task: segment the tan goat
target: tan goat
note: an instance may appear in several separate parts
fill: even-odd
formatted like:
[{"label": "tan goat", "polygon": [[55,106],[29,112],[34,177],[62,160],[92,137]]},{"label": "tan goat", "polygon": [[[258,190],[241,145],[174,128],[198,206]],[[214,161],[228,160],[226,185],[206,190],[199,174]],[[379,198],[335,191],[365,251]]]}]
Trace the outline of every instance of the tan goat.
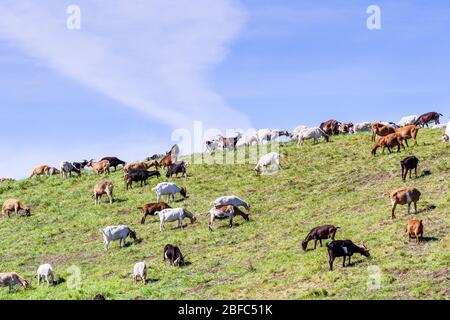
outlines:
[{"label": "tan goat", "polygon": [[97,184],[94,188],[94,193],[95,205],[99,204],[102,197],[105,193],[108,196],[110,204],[114,203],[113,202],[113,191],[114,187],[112,182],[106,181],[102,181]]},{"label": "tan goat", "polygon": [[389,196],[391,200],[392,208],[392,219],[395,219],[395,210],[398,204],[399,205],[408,205],[408,214],[410,214],[411,204],[412,203],[414,203],[415,211],[416,214],[417,212],[417,203],[420,199],[421,194],[420,191],[415,188],[401,188],[391,192]]},{"label": "tan goat", "polygon": [[17,216],[21,212],[19,211],[23,211],[25,212],[24,216],[28,216],[32,213],[30,207],[24,204],[20,201],[16,199],[9,199],[5,201],[3,205],[2,210],[3,217],[9,217],[10,213],[14,211]]},{"label": "tan goat", "polygon": [[32,174],[31,172],[30,178],[34,177],[35,176],[48,175],[49,169],[50,171],[50,166],[46,165],[48,164],[42,164],[44,165],[40,165],[33,169]]},{"label": "tan goat", "polygon": [[408,222],[406,230],[410,239],[415,237],[417,241],[417,243],[420,243],[423,239],[423,232],[424,228],[423,225],[423,221],[421,220],[410,219]]}]

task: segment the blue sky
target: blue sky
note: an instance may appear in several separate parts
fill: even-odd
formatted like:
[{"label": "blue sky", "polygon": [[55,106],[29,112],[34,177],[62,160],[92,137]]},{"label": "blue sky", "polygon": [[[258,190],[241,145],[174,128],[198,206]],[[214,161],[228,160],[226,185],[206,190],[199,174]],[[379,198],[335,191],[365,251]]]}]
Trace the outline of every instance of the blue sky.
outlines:
[{"label": "blue sky", "polygon": [[[0,177],[25,177],[35,165],[46,162],[57,167],[61,160],[78,160],[113,155],[132,161],[167,149],[172,145],[171,134],[175,128],[191,128],[194,120],[202,120],[206,128],[270,128],[291,129],[299,124],[314,125],[330,118],[353,122],[379,120],[398,121],[402,116],[440,110],[447,118],[450,114],[450,3],[446,1],[383,1],[213,0],[156,0],[140,1],[131,6],[129,1],[2,0],[0,4],[0,145]],[[381,8],[382,30],[368,30],[366,9],[373,3]],[[81,10],[81,30],[68,30],[66,9],[69,4],[78,4]]]}]

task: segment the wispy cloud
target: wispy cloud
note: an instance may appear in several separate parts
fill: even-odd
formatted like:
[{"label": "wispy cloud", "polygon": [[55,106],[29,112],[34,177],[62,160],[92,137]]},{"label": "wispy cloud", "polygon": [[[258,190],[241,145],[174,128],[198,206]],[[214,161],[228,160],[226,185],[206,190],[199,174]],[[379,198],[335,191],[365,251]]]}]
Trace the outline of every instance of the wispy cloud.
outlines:
[{"label": "wispy cloud", "polygon": [[37,59],[38,63],[43,64],[129,107],[136,109],[173,127],[187,127],[195,120],[202,120],[207,126],[222,127],[224,118],[232,118],[235,126],[246,127],[250,125],[246,116],[228,106],[224,99],[208,85],[208,72],[225,58],[228,44],[239,34],[245,19],[245,13],[237,2],[230,0],[176,0],[152,0],[131,2],[124,0],[96,1],[81,0],[74,2],[81,7],[82,19],[81,30],[70,30],[66,28],[66,7],[73,2],[62,1],[4,0],[0,2],[0,37]]}]

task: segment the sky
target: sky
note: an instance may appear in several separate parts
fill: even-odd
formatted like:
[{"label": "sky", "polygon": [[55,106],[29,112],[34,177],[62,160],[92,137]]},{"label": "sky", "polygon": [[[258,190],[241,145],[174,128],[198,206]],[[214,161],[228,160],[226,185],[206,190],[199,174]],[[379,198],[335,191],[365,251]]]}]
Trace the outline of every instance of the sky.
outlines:
[{"label": "sky", "polygon": [[[47,163],[57,167],[62,160],[74,161],[115,155],[126,161],[133,161],[166,151],[178,141],[185,151],[200,147],[203,138],[218,130],[225,133],[252,128],[274,128],[291,130],[298,125],[316,126],[323,121],[333,118],[343,121],[397,121],[403,116],[434,111],[442,112],[446,123],[450,115],[450,4],[447,0],[349,1],[270,0],[143,0],[130,2],[125,0],[94,1],[90,0],[1,0],[0,8],[0,177],[25,178],[37,164]],[[371,4],[380,7],[381,30],[367,29],[367,9]],[[66,27],[74,13],[66,8],[75,4],[80,10],[80,30]],[[194,121],[202,121],[201,135],[194,135]]]}]

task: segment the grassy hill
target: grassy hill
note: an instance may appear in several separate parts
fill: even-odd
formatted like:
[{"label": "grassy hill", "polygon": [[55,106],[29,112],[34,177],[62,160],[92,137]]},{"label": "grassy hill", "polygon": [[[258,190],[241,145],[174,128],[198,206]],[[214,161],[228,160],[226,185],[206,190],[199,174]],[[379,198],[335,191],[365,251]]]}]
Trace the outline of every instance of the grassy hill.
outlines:
[{"label": "grassy hill", "polygon": [[[439,142],[443,131],[430,129],[419,131],[419,145],[399,154],[371,157],[370,152],[370,134],[335,137],[329,144],[308,145],[298,148],[293,142],[281,146],[283,170],[275,175],[255,176],[252,165],[189,165],[189,179],[171,179],[186,188],[191,198],[175,205],[183,206],[197,214],[199,222],[182,230],[171,230],[176,224],[166,225],[166,232],[160,233],[158,217],[150,217],[145,225],[139,225],[140,213],[136,208],[156,199],[151,189],[157,182],[154,178],[147,187],[126,191],[122,179],[122,172],[113,173],[107,178],[115,183],[115,204],[94,207],[91,189],[102,178],[86,172],[82,177],[63,180],[59,177],[42,178],[1,184],[0,189],[0,202],[14,196],[33,206],[31,218],[15,217],[0,220],[0,272],[15,271],[31,281],[32,289],[9,293],[7,288],[0,288],[0,299],[90,299],[99,292],[109,299],[132,299],[138,297],[151,299],[449,299],[449,281],[450,145]],[[399,207],[395,222],[390,219],[390,202],[385,193],[405,185],[400,178],[399,161],[412,153],[420,158],[420,179],[407,181],[406,185],[417,187],[422,193],[418,217],[424,220],[426,242],[419,245],[408,241],[405,231],[407,219],[406,207]],[[326,248],[304,253],[299,244],[312,227],[329,223],[341,227],[336,239],[351,239],[359,245],[365,244],[371,251],[372,259],[356,256],[351,267],[342,269],[342,258],[335,261],[335,271],[329,272]],[[252,205],[251,220],[248,224],[238,216],[235,228],[229,229],[226,222],[217,222],[215,232],[208,231],[208,211],[213,200],[220,196],[234,194],[247,200]],[[143,241],[121,249],[115,241],[108,253],[104,252],[100,230],[107,225],[128,224]],[[163,246],[168,243],[179,245],[191,264],[183,268],[172,268],[163,262]],[[55,287],[37,286],[35,271],[41,263],[51,263],[62,282]],[[130,276],[134,263],[144,259],[148,263],[150,281],[147,285],[134,285]],[[382,273],[381,289],[375,291],[366,289],[370,266],[378,266]],[[71,265],[81,268],[82,289],[67,289]]]}]

